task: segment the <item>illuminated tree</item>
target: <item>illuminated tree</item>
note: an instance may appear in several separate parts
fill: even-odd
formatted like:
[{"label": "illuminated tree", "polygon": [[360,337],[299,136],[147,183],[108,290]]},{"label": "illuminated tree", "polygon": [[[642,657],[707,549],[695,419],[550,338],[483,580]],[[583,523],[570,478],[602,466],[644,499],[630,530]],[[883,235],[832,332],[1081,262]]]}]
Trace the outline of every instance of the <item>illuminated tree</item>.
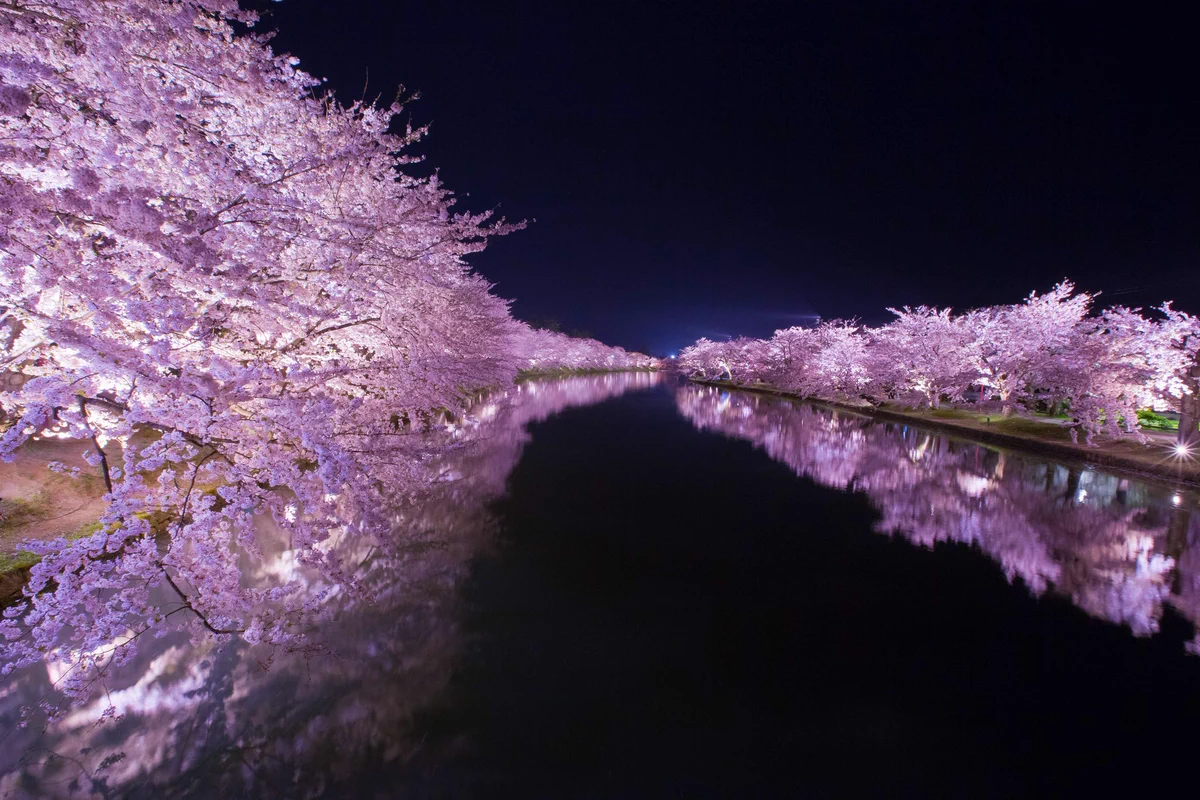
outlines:
[{"label": "illuminated tree", "polygon": [[996,393],[1005,416],[1012,414],[1019,403],[1030,398],[1055,369],[1060,358],[1068,357],[1078,327],[1088,313],[1093,297],[1086,293],[1075,294],[1073,283],[1063,281],[1046,294],[1033,293],[1021,304],[984,309],[967,315],[965,323],[973,332],[975,356],[983,385]]},{"label": "illuminated tree", "polygon": [[728,342],[714,342],[702,337],[692,345],[681,350],[678,356],[677,363],[685,373],[703,378],[733,380],[732,366],[735,362],[732,357],[733,351]]},{"label": "illuminated tree", "polygon": [[[414,434],[437,424],[442,410],[461,404],[464,391],[512,381],[521,327],[462,258],[518,226],[454,210],[454,199],[436,180],[409,177],[405,152],[423,131],[388,134],[402,106],[344,105],[313,93],[317,82],[235,25],[255,21],[227,0],[55,0],[0,8],[0,134],[4,142],[0,167],[0,301],[5,313],[4,366],[30,377],[20,390],[2,396],[7,423],[0,450],[9,455],[33,434],[80,439],[110,492],[99,530],[82,538],[39,543],[25,603],[6,610],[3,626],[5,670],[45,658],[67,665],[61,689],[85,693],[103,659],[127,659],[140,635],[170,625],[187,625],[197,634],[306,647],[308,626],[332,593],[370,593],[326,543],[338,533],[383,534],[392,525],[387,510],[427,485],[430,442]],[[253,526],[263,512],[287,533],[297,565],[265,586],[248,588],[238,559],[263,560]]]},{"label": "illuminated tree", "polygon": [[967,388],[977,380],[978,373],[973,364],[972,336],[962,317],[953,317],[950,310],[921,306],[916,308],[888,309],[898,318],[881,328],[872,331],[872,371],[875,382],[890,386],[898,398],[917,397],[920,403],[937,408],[943,395],[955,400],[961,400]]},{"label": "illuminated tree", "polygon": [[646,354],[627,351],[623,348],[610,346],[593,339],[575,337],[547,329],[532,328],[522,324],[519,332],[511,346],[522,369],[530,373],[551,373],[561,371],[613,371],[633,369],[647,369],[657,366],[657,361]]},{"label": "illuminated tree", "polygon": [[1166,375],[1160,378],[1155,387],[1163,397],[1181,412],[1178,433],[1178,449],[1182,456],[1193,457],[1200,456],[1200,318],[1174,309],[1167,302],[1160,309],[1165,318],[1162,324],[1164,342],[1160,354],[1164,362]]},{"label": "illuminated tree", "polygon": [[683,351],[680,362],[689,373],[701,378],[722,377],[744,383],[756,381],[805,397],[840,401],[898,402],[937,407],[943,399],[989,409],[994,401],[1003,415],[1011,415],[1017,408],[1069,410],[1071,436],[1084,432],[1089,442],[1100,432],[1114,437],[1140,433],[1136,416],[1139,408],[1176,409],[1182,414],[1178,451],[1190,457],[1200,445],[1200,320],[1164,304],[1158,316],[1147,317],[1139,310],[1116,306],[1089,316],[1094,295],[1077,292],[1068,280],[1044,294],[1032,293],[1023,303],[978,309],[956,316],[948,309],[925,307],[889,309],[897,319],[876,329],[837,319],[812,328],[795,327],[776,331],[771,339],[716,343],[703,339]]}]

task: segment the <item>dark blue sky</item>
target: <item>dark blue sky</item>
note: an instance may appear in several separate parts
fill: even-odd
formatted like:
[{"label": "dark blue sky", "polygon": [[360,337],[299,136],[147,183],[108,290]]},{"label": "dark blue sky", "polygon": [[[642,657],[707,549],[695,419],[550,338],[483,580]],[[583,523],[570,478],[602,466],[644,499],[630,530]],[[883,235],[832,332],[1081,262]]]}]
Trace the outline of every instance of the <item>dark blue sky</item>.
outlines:
[{"label": "dark blue sky", "polygon": [[612,343],[667,353],[703,335],[767,334],[811,314],[883,320],[885,305],[928,303],[964,307],[1015,301],[1066,276],[1112,303],[1148,306],[1173,297],[1179,306],[1200,313],[1200,129],[1195,108],[1200,33],[1185,13],[1148,4],[973,2],[671,3],[643,2],[406,3],[387,0],[287,0],[262,3],[278,49],[291,52],[344,99],[380,94],[390,99],[399,83],[423,96],[411,109],[414,121],[434,125],[422,151],[469,208],[538,220],[528,230],[500,240],[472,261],[523,318],[553,318]]}]

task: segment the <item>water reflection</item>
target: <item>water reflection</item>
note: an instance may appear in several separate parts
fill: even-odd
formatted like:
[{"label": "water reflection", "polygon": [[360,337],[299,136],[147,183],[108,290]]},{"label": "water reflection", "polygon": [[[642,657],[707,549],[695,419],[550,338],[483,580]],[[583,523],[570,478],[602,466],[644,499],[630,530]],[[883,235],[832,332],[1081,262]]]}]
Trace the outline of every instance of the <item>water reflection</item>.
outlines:
[{"label": "water reflection", "polygon": [[[346,564],[360,564],[380,590],[369,605],[360,597],[334,592],[327,597],[330,621],[305,652],[286,653],[237,641],[221,646],[209,640],[191,642],[179,631],[141,647],[132,662],[113,669],[109,693],[48,723],[35,713],[20,727],[22,709],[52,699],[55,676],[44,666],[13,675],[0,687],[0,795],[8,797],[85,796],[316,796],[351,792],[362,776],[424,756],[415,721],[438,699],[464,646],[458,631],[457,589],[472,557],[490,545],[494,522],[487,504],[499,496],[530,435],[526,426],[567,408],[591,404],[657,383],[658,374],[625,373],[528,382],[480,398],[441,433],[457,446],[434,466],[442,479],[436,492],[394,512],[395,536],[387,542],[348,536],[334,545]],[[295,570],[284,541],[276,537],[271,569]],[[264,548],[270,548],[273,531],[264,523]],[[111,704],[117,716],[97,723]]]},{"label": "water reflection", "polygon": [[1194,623],[1200,619],[1200,552],[1192,544],[1200,533],[1197,493],[1072,466],[1019,457],[904,425],[877,422],[856,414],[748,393],[730,392],[714,387],[687,385],[676,390],[676,409],[696,427],[751,442],[799,474],[824,486],[864,493],[880,515],[877,531],[901,536],[924,547],[947,540],[976,546],[1000,564],[1010,580],[1019,576],[1036,594],[1049,589],[1067,596],[1087,613],[1128,627],[1139,637],[1157,632],[1165,603],[1170,603]]}]

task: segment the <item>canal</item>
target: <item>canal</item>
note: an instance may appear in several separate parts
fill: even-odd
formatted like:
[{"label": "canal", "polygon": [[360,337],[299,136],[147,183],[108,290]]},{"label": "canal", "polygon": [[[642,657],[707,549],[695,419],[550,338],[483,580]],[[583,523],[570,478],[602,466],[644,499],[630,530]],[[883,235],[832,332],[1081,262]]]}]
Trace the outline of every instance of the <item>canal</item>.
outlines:
[{"label": "canal", "polygon": [[95,724],[108,699],[50,722],[15,727],[22,708],[47,693],[54,676],[34,667],[8,681],[1,696],[4,788],[11,796],[228,796],[483,797],[1073,796],[1147,787],[1186,766],[1200,709],[1200,668],[1193,621],[1200,618],[1200,512],[1196,495],[1171,486],[992,449],[937,433],[809,405],[636,373],[527,383],[481,401],[456,424],[465,444],[445,466],[445,491],[397,517],[397,542],[380,544],[376,579],[395,587],[388,602],[360,608],[351,598],[311,652],[277,653],[169,636],[121,668],[117,721]]}]

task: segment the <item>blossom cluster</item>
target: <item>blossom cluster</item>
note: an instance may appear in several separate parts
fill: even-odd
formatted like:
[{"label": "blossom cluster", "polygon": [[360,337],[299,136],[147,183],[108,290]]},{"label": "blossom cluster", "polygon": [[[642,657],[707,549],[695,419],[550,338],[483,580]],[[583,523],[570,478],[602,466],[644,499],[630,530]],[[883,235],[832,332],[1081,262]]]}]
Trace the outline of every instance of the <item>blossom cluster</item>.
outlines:
[{"label": "blossom cluster", "polygon": [[1022,303],[978,309],[955,315],[950,309],[926,307],[889,309],[896,319],[877,328],[846,320],[824,321],[814,327],[794,327],[776,331],[770,339],[739,338],[721,343],[702,339],[681,352],[677,362],[686,373],[697,377],[767,385],[805,397],[876,404],[886,402],[935,407],[944,402],[963,403],[1009,415],[1020,408],[1070,411],[1073,435],[1080,429],[1090,438],[1101,432],[1114,436],[1137,431],[1138,409],[1176,410],[1181,413],[1180,438],[1188,443],[1196,438],[1200,396],[1200,319],[1164,304],[1152,314],[1119,306],[1092,313],[1095,297],[1064,281],[1045,294],[1032,293]]},{"label": "blossom cluster", "polygon": [[559,332],[525,327],[519,338],[520,363],[522,371],[528,373],[550,373],[566,371],[612,371],[653,368],[659,366],[659,361],[645,354],[627,351],[620,347],[607,345],[594,339],[569,336]]},{"label": "blossom cluster", "polygon": [[[59,665],[57,690],[83,698],[111,665],[131,658],[140,637],[182,625],[200,638],[240,638],[302,650],[333,595],[371,598],[374,589],[330,542],[345,534],[386,537],[395,521],[390,510],[410,502],[439,477],[430,465],[448,443],[435,435],[474,389],[507,384],[530,363],[628,365],[633,357],[592,342],[563,347],[520,324],[464,258],[524,224],[461,211],[437,177],[413,176],[409,151],[425,131],[402,124],[403,105],[342,104],[253,32],[256,18],[231,0],[49,0],[5,5],[0,12],[0,294],[0,372],[21,377],[16,389],[1,393],[0,456],[7,458],[32,437],[78,439],[85,461],[104,478],[106,507],[95,532],[29,545],[42,559],[32,569],[24,601],[5,610],[0,626],[0,667],[5,673],[40,660]],[[265,517],[285,532],[293,564],[258,581],[267,562],[257,531]]]}]

